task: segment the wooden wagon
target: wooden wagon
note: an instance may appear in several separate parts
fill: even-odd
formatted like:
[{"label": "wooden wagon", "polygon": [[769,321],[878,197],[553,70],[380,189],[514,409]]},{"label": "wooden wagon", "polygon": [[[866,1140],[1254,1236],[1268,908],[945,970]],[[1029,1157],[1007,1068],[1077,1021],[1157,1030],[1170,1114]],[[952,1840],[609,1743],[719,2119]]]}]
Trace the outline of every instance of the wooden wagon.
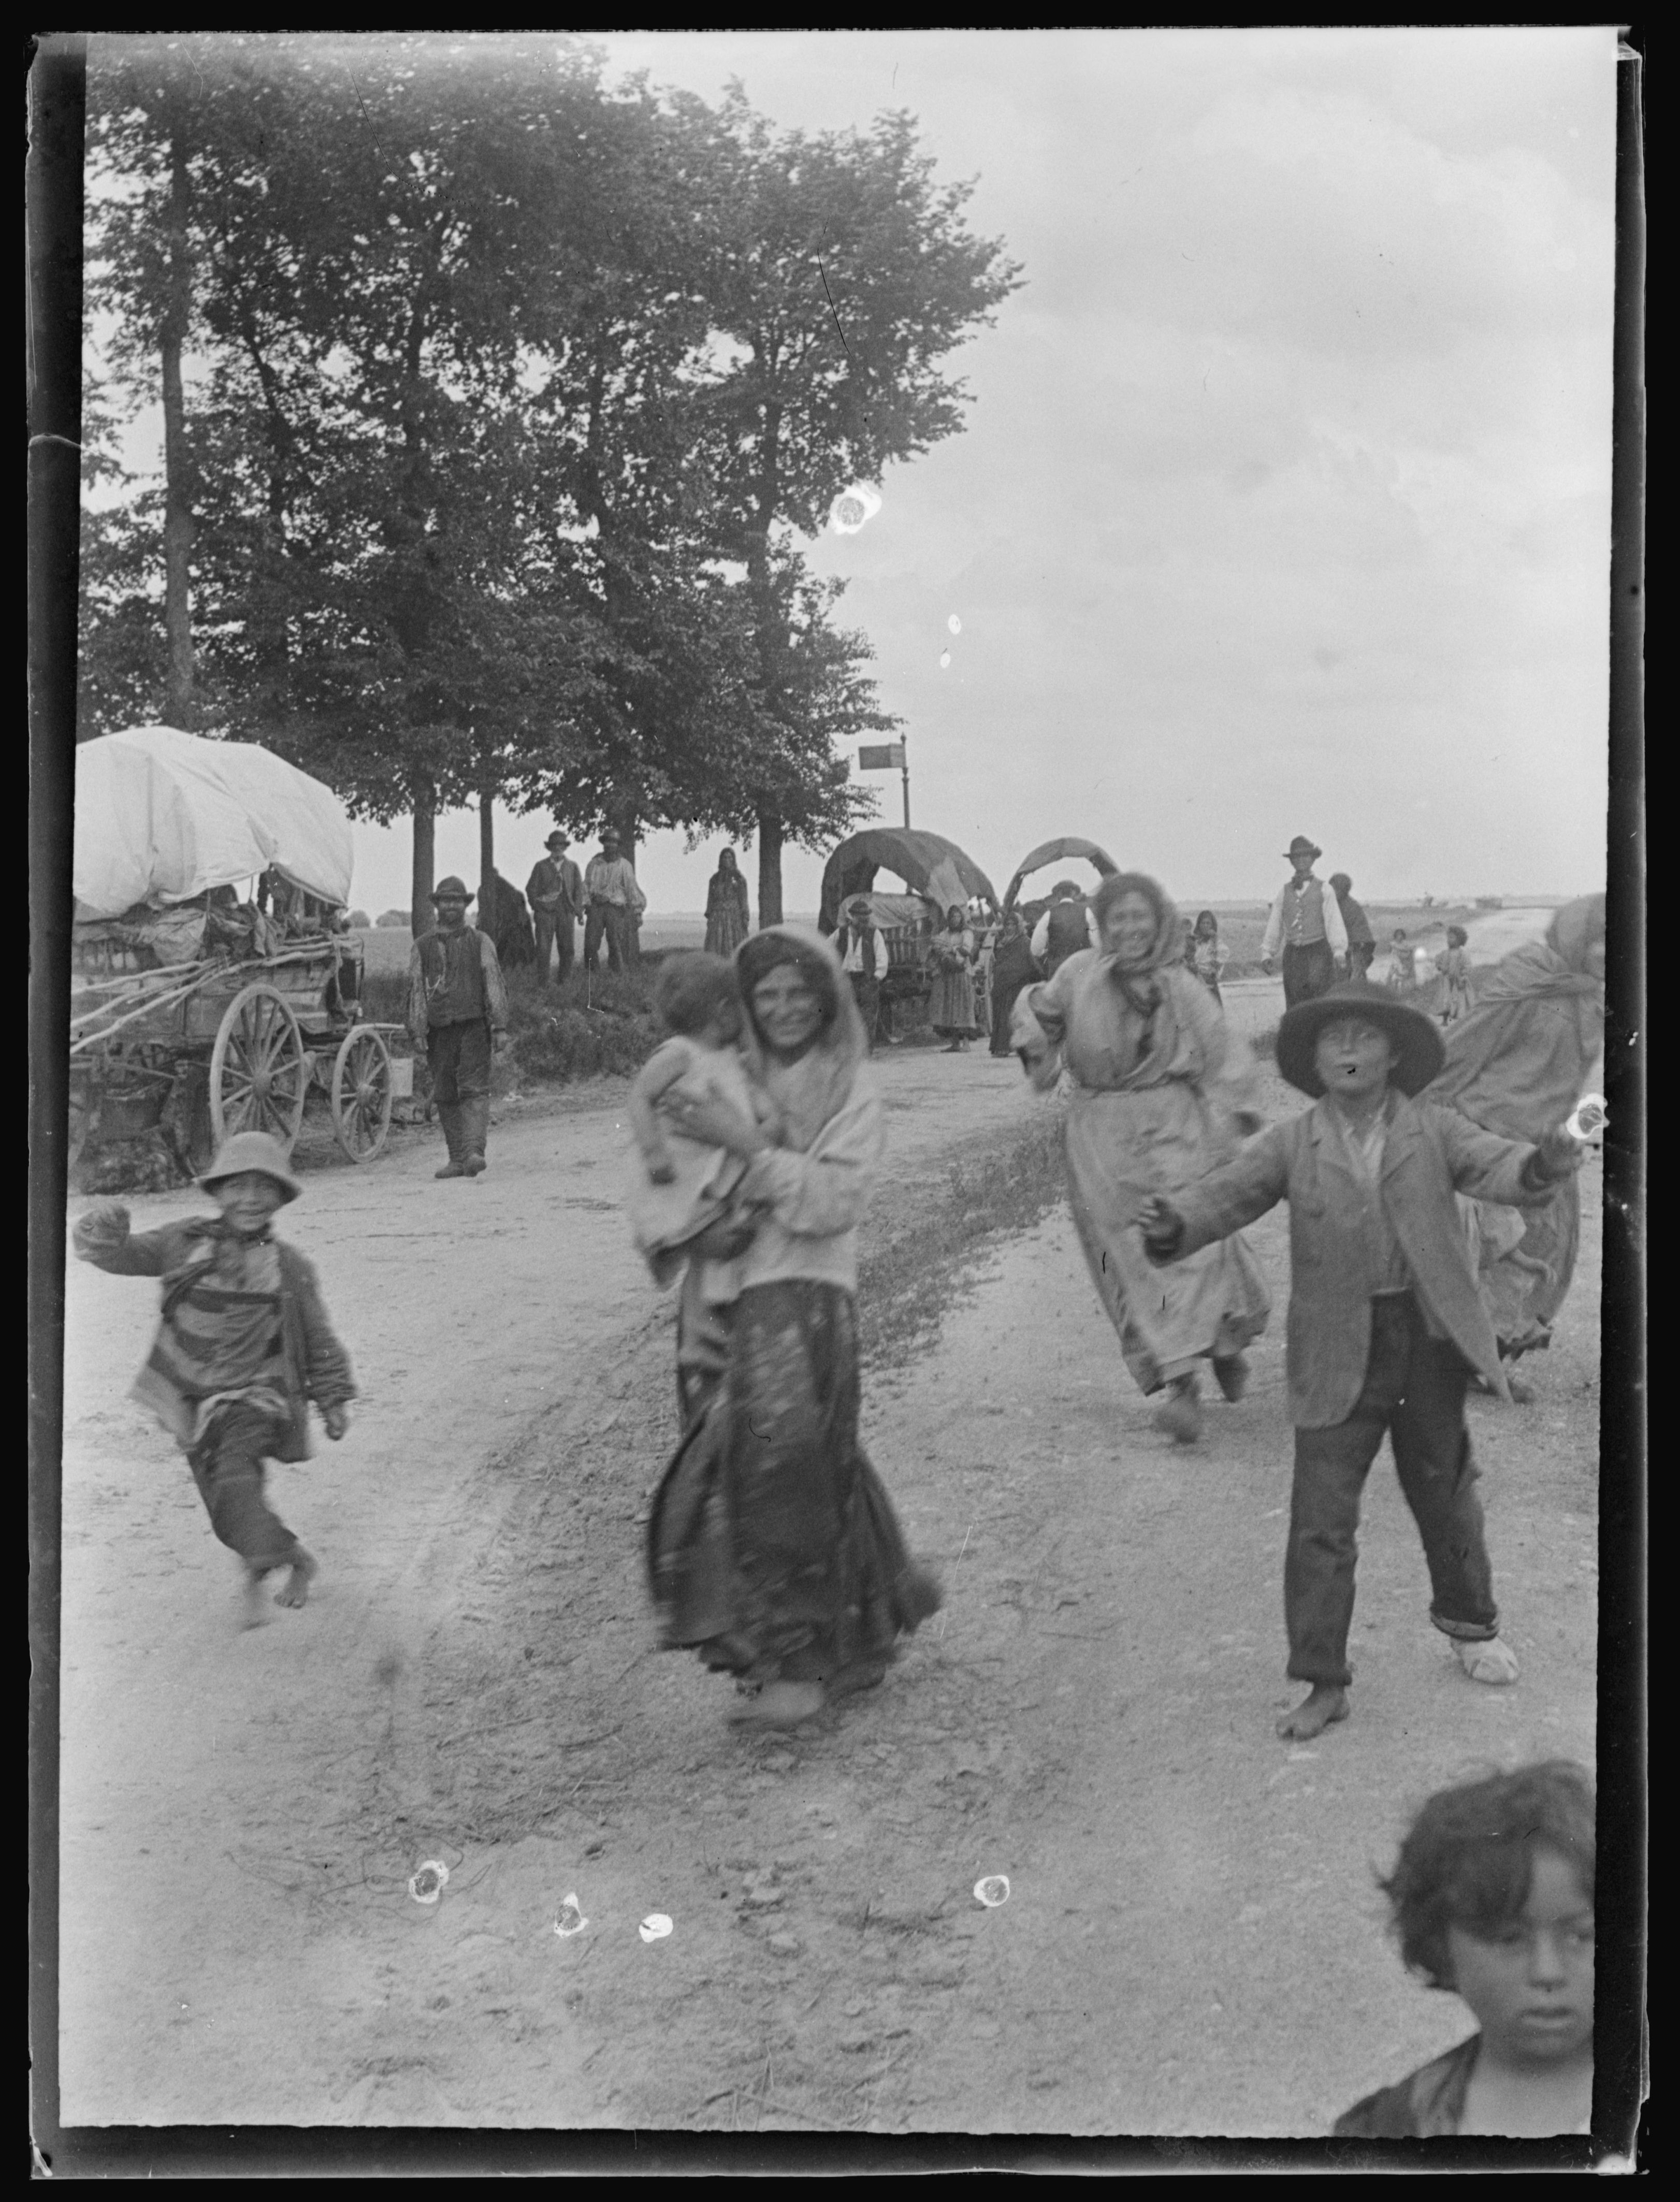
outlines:
[{"label": "wooden wagon", "polygon": [[285,943],[263,956],[200,958],[189,964],[134,969],[133,953],[114,952],[109,927],[77,927],[73,952],[69,1148],[71,1169],[91,1148],[157,1129],[184,1169],[197,1176],[208,1168],[222,1139],[245,1129],[270,1132],[290,1152],[312,1095],[324,1097],[340,1147],[354,1163],[371,1162],[385,1147],[401,1075],[386,1037],[400,1028],[365,1020],[361,1004],[363,943],[354,936],[326,934]]}]

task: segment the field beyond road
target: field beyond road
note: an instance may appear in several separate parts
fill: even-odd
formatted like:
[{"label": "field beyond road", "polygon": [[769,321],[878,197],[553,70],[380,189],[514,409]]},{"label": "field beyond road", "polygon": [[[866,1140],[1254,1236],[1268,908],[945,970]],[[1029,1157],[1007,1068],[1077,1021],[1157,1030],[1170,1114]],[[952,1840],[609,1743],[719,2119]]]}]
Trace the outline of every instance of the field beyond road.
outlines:
[{"label": "field beyond road", "polygon": [[[272,1475],[278,1507],[323,1563],[310,1607],[239,1634],[233,1561],[213,1540],[180,1457],[125,1395],[156,1319],[156,1287],[68,1263],[64,1481],[62,2039],[64,2123],[617,2125],[654,2128],[1303,2134],[1469,2029],[1459,2007],[1408,1982],[1384,1939],[1373,1876],[1418,1799],[1480,1759],[1594,1752],[1600,1187],[1589,1173],[1581,1272],[1530,1409],[1471,1406],[1498,1587],[1524,1680],[1508,1693],[1470,1685],[1427,1622],[1424,1566],[1386,1456],[1372,1474],[1360,1567],[1353,1720],[1306,1749],[1271,1735],[1285,1685],[1279,1583],[1290,1445],[1281,1382],[1288,1230],[1278,1210],[1253,1236],[1276,1301],[1248,1398],[1188,1452],[1157,1435],[1118,1359],[1046,1164],[1057,1104],[1032,1098],[1013,1063],[905,1048],[881,1057],[892,1149],[863,1251],[879,1298],[864,1430],[915,1547],[943,1573],[947,1601],[880,1689],[783,1740],[728,1728],[728,1687],[685,1657],[655,1653],[640,1557],[645,1502],[675,1439],[670,1317],[632,1254],[617,1203],[621,1084],[599,1081],[505,1108],[481,1181],[435,1184],[436,1136],[404,1130],[368,1169],[313,1167],[282,1228],[315,1258],[363,1391],[349,1438]],[[1277,988],[1234,988],[1230,1013],[1250,1029],[1276,1022]],[[1005,1173],[1013,1190],[989,1239],[958,1221]],[[137,1230],[196,1205],[180,1192],[131,1201]],[[428,1858],[451,1869],[437,1904],[416,1904],[407,1880]],[[1009,1901],[985,1911],[971,1891],[989,1873],[1010,1877]],[[673,1932],[644,1942],[637,1922],[657,1911]],[[569,1897],[588,1924],[556,1934]]]}]

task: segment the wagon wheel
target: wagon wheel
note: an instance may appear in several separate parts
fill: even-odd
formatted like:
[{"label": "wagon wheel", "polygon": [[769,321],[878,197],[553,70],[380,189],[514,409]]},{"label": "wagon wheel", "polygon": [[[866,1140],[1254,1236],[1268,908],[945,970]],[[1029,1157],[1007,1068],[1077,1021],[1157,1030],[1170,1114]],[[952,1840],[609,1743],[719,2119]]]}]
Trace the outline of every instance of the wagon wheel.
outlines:
[{"label": "wagon wheel", "polygon": [[339,1048],[332,1073],[331,1101],[335,1129],[340,1145],[351,1160],[360,1164],[374,1159],[386,1145],[392,1110],[392,1076],[391,1057],[382,1036],[373,1027],[354,1027]]},{"label": "wagon wheel", "polygon": [[216,1144],[240,1132],[264,1132],[274,1136],[289,1153],[300,1127],[309,1081],[309,1069],[298,1023],[286,999],[269,986],[258,981],[244,989],[232,1002],[221,1022],[210,1059],[209,1092],[211,1124]]}]

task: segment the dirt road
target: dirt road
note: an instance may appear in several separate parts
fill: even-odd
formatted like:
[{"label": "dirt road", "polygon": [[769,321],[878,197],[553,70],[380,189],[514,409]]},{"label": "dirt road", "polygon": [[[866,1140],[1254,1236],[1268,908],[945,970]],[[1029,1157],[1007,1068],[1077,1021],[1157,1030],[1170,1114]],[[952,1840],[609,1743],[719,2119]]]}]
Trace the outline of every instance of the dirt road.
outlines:
[{"label": "dirt road", "polygon": [[[1289,1442],[1281,1395],[1284,1226],[1274,1216],[1255,1235],[1279,1303],[1249,1397],[1188,1454],[1158,1439],[1120,1365],[1063,1215],[1004,1245],[925,1355],[869,1384],[865,1430],[915,1545],[944,1570],[948,1603],[880,1691],[789,1740],[740,1738],[724,1726],[728,1687],[650,1646],[638,1524],[672,1435],[669,1323],[629,1251],[618,1213],[614,1092],[509,1111],[478,1185],[433,1184],[434,1145],[415,1137],[369,1171],[318,1169],[285,1227],[317,1260],[364,1392],[350,1438],[276,1479],[280,1509],[324,1562],[309,1610],[237,1633],[233,1561],[211,1539],[180,1458],[123,1396],[155,1317],[155,1289],[69,1263],[65,1483],[62,2046],[65,2123],[360,2123],[1287,2134],[1317,2132],[1349,2099],[1463,2031],[1456,2008],[1407,1985],[1384,1946],[1371,1878],[1409,1800],[1477,1757],[1592,1750],[1599,1204],[1593,1179],[1581,1276],[1533,1409],[1474,1409],[1499,1586],[1525,1678],[1512,1693],[1477,1691],[1426,1623],[1423,1561],[1386,1464],[1374,1475],[1361,1568],[1354,1721],[1308,1752],[1284,1750],[1270,1732],[1284,1692],[1278,1585]],[[876,1228],[921,1197],[956,1151],[999,1151],[1036,1110],[1013,1065],[910,1050],[884,1059],[893,1156]],[[406,1877],[431,1857],[452,1869],[439,1904],[415,1904]],[[970,1890],[984,1873],[1010,1876],[1008,1903],[983,1911]],[[133,1202],[137,1229],[188,1205],[162,1196]],[[1245,1023],[1276,1014],[1264,988],[1232,1005]],[[556,1911],[574,1893],[589,1925],[563,1939]],[[674,1931],[645,1944],[637,1922],[657,1911]]]}]

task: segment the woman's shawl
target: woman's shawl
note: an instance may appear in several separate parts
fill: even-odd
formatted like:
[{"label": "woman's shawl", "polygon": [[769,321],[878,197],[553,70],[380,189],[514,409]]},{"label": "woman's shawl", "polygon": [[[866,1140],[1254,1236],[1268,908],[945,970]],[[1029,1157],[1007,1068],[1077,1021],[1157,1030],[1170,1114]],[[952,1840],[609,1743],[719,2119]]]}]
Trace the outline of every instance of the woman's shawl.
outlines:
[{"label": "woman's shawl", "polygon": [[1585,898],[1558,912],[1544,939],[1515,950],[1478,986],[1475,1009],[1447,1033],[1445,1067],[1422,1098],[1455,1109],[1480,1127],[1503,1136],[1536,1141],[1565,1119],[1576,1104],[1602,1041],[1605,1014],[1602,983],[1583,968],[1589,947],[1604,932],[1604,897]]},{"label": "woman's shawl", "polygon": [[808,1152],[827,1125],[846,1107],[868,1053],[868,1039],[852,987],[846,981],[833,943],[813,928],[795,923],[763,929],[751,939],[762,944],[767,933],[786,939],[800,952],[795,960],[826,973],[826,990],[835,1011],[827,1028],[797,1062],[787,1065],[769,1055],[760,1042],[750,1014],[744,1019],[742,1046],[751,1077],[776,1105],[783,1127],[781,1146]]}]

